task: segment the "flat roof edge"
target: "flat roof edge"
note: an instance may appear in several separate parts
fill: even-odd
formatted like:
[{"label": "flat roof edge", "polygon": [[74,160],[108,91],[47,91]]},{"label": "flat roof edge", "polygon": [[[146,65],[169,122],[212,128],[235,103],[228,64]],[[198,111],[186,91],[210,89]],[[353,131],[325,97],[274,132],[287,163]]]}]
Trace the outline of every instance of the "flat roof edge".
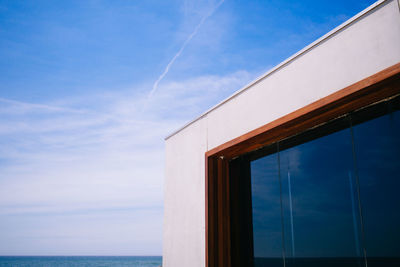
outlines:
[{"label": "flat roof edge", "polygon": [[165,141],[183,130],[195,122],[207,116],[211,112],[224,104],[242,93],[254,85],[258,83],[280,69],[284,67],[302,55],[308,52],[321,43],[331,37],[335,34],[343,30],[347,27],[372,11],[383,4],[383,3],[393,1],[391,0],[379,0],[365,9],[355,15],[330,31],[313,42],[294,54],[271,69],[264,74],[257,78],[228,97],[212,107],[194,119],[190,121],[164,138]]}]

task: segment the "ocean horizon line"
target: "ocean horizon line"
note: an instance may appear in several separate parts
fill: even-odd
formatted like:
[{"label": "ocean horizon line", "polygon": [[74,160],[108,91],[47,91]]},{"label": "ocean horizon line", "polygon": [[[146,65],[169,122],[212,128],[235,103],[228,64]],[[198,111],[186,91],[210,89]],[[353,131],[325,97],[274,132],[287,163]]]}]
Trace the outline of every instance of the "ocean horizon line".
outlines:
[{"label": "ocean horizon line", "polygon": [[0,255],[0,257],[162,257],[162,255]]}]

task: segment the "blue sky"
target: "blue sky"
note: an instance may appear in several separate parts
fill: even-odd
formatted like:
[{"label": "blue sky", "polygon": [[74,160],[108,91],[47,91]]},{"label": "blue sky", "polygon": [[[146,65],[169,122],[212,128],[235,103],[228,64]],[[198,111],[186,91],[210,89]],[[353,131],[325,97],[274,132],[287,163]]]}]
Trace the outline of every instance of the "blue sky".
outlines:
[{"label": "blue sky", "polygon": [[188,121],[214,105],[266,71],[373,3],[367,0],[307,1],[245,1],[241,0],[145,1],[124,0],[104,1],[98,0],[76,1],[0,1],[0,255],[162,255],[162,243],[164,137]]}]

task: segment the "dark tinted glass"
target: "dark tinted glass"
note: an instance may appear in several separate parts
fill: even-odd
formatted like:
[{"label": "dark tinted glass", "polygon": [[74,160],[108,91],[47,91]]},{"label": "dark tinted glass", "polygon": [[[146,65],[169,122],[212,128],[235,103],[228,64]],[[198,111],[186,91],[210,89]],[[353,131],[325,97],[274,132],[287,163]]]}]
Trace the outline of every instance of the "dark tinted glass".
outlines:
[{"label": "dark tinted glass", "polygon": [[400,266],[400,196],[399,192],[400,184],[400,111],[398,111],[399,105],[394,102],[384,105],[379,109],[375,110],[375,113],[390,112],[388,114],[360,124],[353,127],[360,184],[360,195],[363,214],[363,220],[365,232],[365,244],[368,263],[368,267],[379,266]]},{"label": "dark tinted glass", "polygon": [[359,208],[357,199],[355,174],[354,170],[350,129],[346,129],[285,150],[280,152],[280,170],[282,182],[283,216],[284,221],[286,266],[360,266],[361,261]]},{"label": "dark tinted glass", "polygon": [[254,263],[256,267],[266,266],[283,266],[282,253],[282,238],[279,183],[277,153],[252,161],[250,166],[251,170],[252,202],[253,231]]},{"label": "dark tinted glass", "polygon": [[246,159],[253,159],[250,163],[251,174],[253,254],[255,266],[296,266],[300,267],[327,266],[370,266],[400,266],[400,96],[363,109],[288,139],[246,155]]}]

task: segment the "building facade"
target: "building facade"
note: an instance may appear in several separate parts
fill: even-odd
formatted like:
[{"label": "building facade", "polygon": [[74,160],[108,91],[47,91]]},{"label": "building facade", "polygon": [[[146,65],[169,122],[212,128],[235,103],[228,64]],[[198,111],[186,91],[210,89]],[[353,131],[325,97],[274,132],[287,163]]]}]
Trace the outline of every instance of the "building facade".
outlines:
[{"label": "building facade", "polygon": [[400,181],[400,4],[398,0],[387,0],[377,2],[283,62],[261,77],[166,138],[165,203],[163,246],[163,267],[192,266],[400,266],[400,198],[398,193]]}]

